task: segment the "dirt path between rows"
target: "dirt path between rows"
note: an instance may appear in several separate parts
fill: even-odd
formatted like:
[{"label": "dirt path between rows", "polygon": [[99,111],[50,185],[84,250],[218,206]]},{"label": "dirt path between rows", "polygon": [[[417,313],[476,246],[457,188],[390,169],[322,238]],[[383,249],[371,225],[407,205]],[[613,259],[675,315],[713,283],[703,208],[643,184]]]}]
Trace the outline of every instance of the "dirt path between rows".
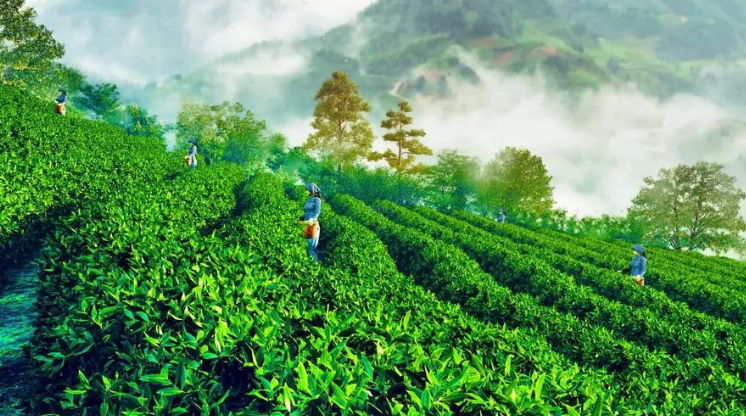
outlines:
[{"label": "dirt path between rows", "polygon": [[0,334],[0,415],[7,416],[15,416],[26,415],[23,410],[22,401],[29,397],[30,391],[29,363],[24,351],[33,334],[36,314],[35,304],[38,278],[38,273],[36,268],[29,259],[16,266],[0,271]]}]

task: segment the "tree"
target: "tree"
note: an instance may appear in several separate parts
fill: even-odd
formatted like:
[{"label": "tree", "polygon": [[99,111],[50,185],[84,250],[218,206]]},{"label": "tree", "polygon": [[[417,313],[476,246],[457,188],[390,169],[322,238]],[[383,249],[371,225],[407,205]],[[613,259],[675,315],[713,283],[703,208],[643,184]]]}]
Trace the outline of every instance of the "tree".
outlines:
[{"label": "tree", "polygon": [[221,159],[246,166],[257,167],[265,162],[272,153],[282,149],[286,145],[284,136],[277,134],[271,135],[267,133],[266,122],[257,119],[253,113],[247,110],[239,103],[231,103],[225,101],[219,105],[210,105],[191,103],[184,104],[177,118],[176,132],[176,141],[177,147],[185,149],[189,147],[189,139],[197,139],[200,154],[208,164]]},{"label": "tree", "polygon": [[29,74],[33,74],[48,71],[51,67],[53,62],[64,55],[64,46],[52,38],[52,32],[42,25],[37,25],[34,21],[37,14],[33,9],[24,6],[24,0],[2,0],[0,4],[0,79],[3,83],[26,87]]},{"label": "tree", "polygon": [[247,111],[247,116],[236,124],[235,128],[228,139],[223,158],[224,160],[249,167],[252,169],[257,169],[269,162],[278,157],[286,145],[286,139],[284,135],[277,133],[271,134],[267,134],[264,121],[255,121],[253,113]]},{"label": "tree", "polygon": [[91,112],[99,119],[106,120],[117,124],[121,124],[121,116],[120,112],[122,105],[119,99],[119,92],[116,85],[107,83],[92,85],[87,83],[80,89],[80,95],[74,99],[75,104],[83,110]]},{"label": "tree", "polygon": [[362,157],[366,157],[370,152],[373,140],[373,132],[370,124],[363,114],[371,111],[370,105],[359,95],[357,87],[345,74],[336,70],[322,85],[315,97],[317,104],[314,111],[314,118],[311,125],[316,131],[309,135],[303,146],[305,150],[315,150],[332,158],[337,164],[340,171],[345,166],[350,165]]},{"label": "tree", "polygon": [[468,203],[474,196],[475,184],[480,168],[478,159],[459,154],[457,151],[448,150],[440,153],[436,164],[428,168],[425,173],[429,181],[430,202],[439,209],[450,210],[462,210],[466,208]]},{"label": "tree", "polygon": [[739,213],[741,200],[746,199],[746,193],[735,186],[736,178],[726,174],[722,165],[714,163],[699,162],[694,165],[679,165],[672,169],[662,169],[657,180],[650,177],[644,178],[644,185],[633,201],[628,213],[632,222],[641,222],[646,225],[644,237],[654,243],[664,243],[674,249],[702,250],[708,248],[719,254],[730,249],[743,249],[744,241],[739,232],[746,231],[746,223]]},{"label": "tree", "polygon": [[396,143],[396,151],[388,150],[382,153],[378,152],[372,152],[369,157],[370,160],[375,161],[385,159],[389,166],[395,170],[398,174],[407,173],[420,173],[424,171],[425,166],[421,164],[414,165],[416,155],[432,155],[433,153],[431,149],[423,145],[417,138],[426,136],[425,131],[420,129],[411,129],[407,130],[406,127],[412,124],[412,118],[408,113],[412,113],[412,109],[406,101],[403,101],[398,104],[399,111],[395,111],[391,110],[386,113],[386,119],[382,121],[381,127],[392,131],[383,135],[384,141]]},{"label": "tree", "polygon": [[156,116],[152,116],[148,114],[147,110],[137,105],[134,104],[125,106],[123,125],[128,134],[135,136],[147,136],[156,137],[163,139],[164,135],[167,130],[166,126],[159,122]]},{"label": "tree", "polygon": [[509,212],[521,212],[529,214],[539,214],[550,209],[553,204],[553,188],[550,184],[551,179],[541,158],[532,154],[526,149],[507,147],[499,152],[485,167],[479,181],[478,199],[480,204],[488,213],[494,214],[501,206]]},{"label": "tree", "polygon": [[12,83],[26,89],[33,94],[43,99],[51,101],[59,95],[58,88],[62,87],[66,89],[68,96],[74,96],[78,94],[85,82],[83,74],[78,70],[56,62],[54,62],[46,70],[32,71],[14,72],[12,76],[13,81]]}]

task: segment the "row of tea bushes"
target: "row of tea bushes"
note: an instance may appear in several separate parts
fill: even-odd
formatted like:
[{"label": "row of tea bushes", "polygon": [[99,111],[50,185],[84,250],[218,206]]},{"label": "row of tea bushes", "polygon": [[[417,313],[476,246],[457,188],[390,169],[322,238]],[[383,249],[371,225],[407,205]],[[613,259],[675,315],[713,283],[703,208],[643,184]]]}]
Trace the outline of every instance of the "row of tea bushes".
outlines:
[{"label": "row of tea bushes", "polygon": [[[545,303],[554,305],[557,309],[582,317],[590,317],[593,321],[610,329],[619,335],[653,349],[666,351],[685,360],[704,358],[720,360],[732,374],[746,374],[746,351],[742,349],[743,335],[739,328],[712,320],[709,326],[698,327],[687,321],[693,315],[683,308],[678,315],[672,310],[657,311],[644,308],[635,308],[600,295],[581,283],[594,283],[594,287],[602,285],[613,287],[617,281],[627,286],[635,284],[618,273],[603,270],[554,253],[552,247],[556,249],[559,243],[537,241],[535,246],[523,244],[489,233],[466,222],[429,209],[417,208],[418,215],[392,204],[384,203],[379,205],[386,214],[419,228],[461,247],[471,255],[488,271],[509,287],[532,294]],[[515,261],[527,262],[530,268],[539,270],[546,265],[553,267],[543,275],[537,272],[525,276],[509,272],[513,267],[506,264]],[[567,247],[565,251],[572,254],[574,247]],[[568,270],[569,276],[557,271]],[[638,292],[646,291],[636,287]]]},{"label": "row of tea bushes", "polygon": [[[213,362],[204,353],[207,344],[217,345],[225,324],[208,328],[206,315],[210,316],[213,289],[205,284],[219,271],[226,274],[230,271],[214,265],[231,250],[202,236],[199,231],[235,210],[233,187],[244,179],[238,166],[227,165],[190,172],[173,180],[146,180],[134,172],[130,182],[108,190],[107,198],[90,202],[70,215],[56,220],[54,235],[48,238],[41,260],[42,269],[39,296],[40,315],[32,344],[37,390],[31,404],[38,413],[47,414],[136,414],[181,414],[186,407],[210,414],[204,403],[214,406],[225,392],[218,380],[221,374],[209,368]],[[173,399],[180,391],[189,393],[180,402]]]},{"label": "row of tea bushes", "polygon": [[[684,362],[660,352],[650,352],[639,346],[617,338],[606,329],[580,321],[576,318],[539,305],[531,298],[524,295],[515,295],[499,285],[463,252],[457,248],[392,222],[350,196],[337,196],[331,202],[337,210],[376,232],[384,242],[402,272],[413,275],[419,284],[434,292],[442,299],[461,304],[467,312],[486,320],[505,323],[513,327],[529,327],[546,338],[556,350],[583,364],[607,368],[619,376],[625,397],[635,397],[651,406],[680,410],[692,408],[742,409],[743,382],[724,372],[716,361],[700,359]],[[707,397],[706,402],[699,402],[699,397]]]}]

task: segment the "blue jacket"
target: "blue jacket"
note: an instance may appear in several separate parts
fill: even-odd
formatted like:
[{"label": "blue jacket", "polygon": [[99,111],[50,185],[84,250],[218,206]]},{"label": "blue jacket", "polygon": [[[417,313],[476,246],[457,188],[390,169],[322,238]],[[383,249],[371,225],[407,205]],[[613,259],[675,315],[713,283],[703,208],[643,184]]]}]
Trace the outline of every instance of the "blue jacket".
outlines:
[{"label": "blue jacket", "polygon": [[635,276],[640,276],[646,274],[646,258],[640,255],[634,257],[630,264],[630,275]]},{"label": "blue jacket", "polygon": [[321,204],[321,200],[319,196],[320,190],[315,183],[308,183],[306,186],[307,191],[313,195],[307,200],[304,209],[304,221],[312,220],[317,221],[320,214]]},{"label": "blue jacket", "polygon": [[320,214],[321,206],[321,199],[317,196],[311,196],[307,201],[304,208],[304,221],[312,220],[317,220]]},{"label": "blue jacket", "polygon": [[189,154],[190,157],[194,157],[197,153],[197,146],[193,144],[190,149]]},{"label": "blue jacket", "polygon": [[636,245],[632,248],[640,255],[636,255],[632,260],[630,264],[630,275],[635,276],[640,276],[646,274],[646,257],[643,256],[644,252],[643,247]]},{"label": "blue jacket", "polygon": [[67,100],[67,95],[63,93],[55,100],[58,104],[65,104]]}]

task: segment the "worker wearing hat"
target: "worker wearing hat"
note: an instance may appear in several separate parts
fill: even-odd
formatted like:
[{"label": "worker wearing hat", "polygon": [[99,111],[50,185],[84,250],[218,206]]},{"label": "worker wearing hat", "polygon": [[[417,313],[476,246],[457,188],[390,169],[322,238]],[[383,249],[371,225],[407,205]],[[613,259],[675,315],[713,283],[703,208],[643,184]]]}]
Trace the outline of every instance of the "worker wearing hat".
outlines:
[{"label": "worker wearing hat", "polygon": [[635,281],[639,286],[644,286],[644,275],[646,272],[646,259],[647,261],[645,250],[639,244],[635,244],[633,247],[634,256],[630,264],[630,268],[618,271],[625,274],[629,274]]},{"label": "worker wearing hat", "polygon": [[304,214],[298,221],[308,225],[304,230],[304,235],[308,241],[307,252],[315,261],[319,262],[317,251],[320,233],[320,227],[318,219],[321,211],[321,200],[319,187],[314,183],[307,183],[306,188],[309,197],[304,207]]},{"label": "worker wearing hat", "polygon": [[67,93],[65,89],[63,88],[58,88],[58,92],[60,92],[60,94],[55,100],[56,108],[56,112],[62,115],[66,115]]},{"label": "worker wearing hat", "polygon": [[187,157],[188,165],[190,169],[194,169],[197,165],[197,158],[196,158],[198,151],[196,140],[190,138],[189,143],[191,144],[188,156]]}]

